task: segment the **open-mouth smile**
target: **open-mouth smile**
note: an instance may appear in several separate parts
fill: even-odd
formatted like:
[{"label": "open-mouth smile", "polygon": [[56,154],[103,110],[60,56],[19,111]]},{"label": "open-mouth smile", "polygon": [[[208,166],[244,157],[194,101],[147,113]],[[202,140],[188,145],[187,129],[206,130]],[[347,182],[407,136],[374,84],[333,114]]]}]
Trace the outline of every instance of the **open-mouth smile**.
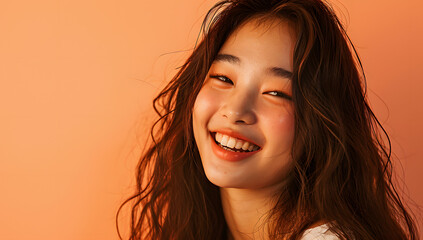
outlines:
[{"label": "open-mouth smile", "polygon": [[210,132],[212,148],[216,156],[224,160],[231,161],[239,161],[252,155],[260,151],[261,147],[255,144],[248,141],[231,136],[218,132]]}]

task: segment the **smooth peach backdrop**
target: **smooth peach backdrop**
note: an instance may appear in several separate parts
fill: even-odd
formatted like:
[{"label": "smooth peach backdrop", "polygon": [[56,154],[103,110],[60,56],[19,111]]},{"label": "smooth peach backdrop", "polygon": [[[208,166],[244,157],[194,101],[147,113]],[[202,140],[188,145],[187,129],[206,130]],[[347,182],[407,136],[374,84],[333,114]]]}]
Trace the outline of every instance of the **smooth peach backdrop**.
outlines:
[{"label": "smooth peach backdrop", "polygon": [[[135,165],[151,118],[151,101],[187,55],[196,38],[202,17],[215,0],[165,0],[161,1],[131,0],[72,0],[4,1],[0,5],[0,239],[11,240],[33,239],[37,240],[56,239],[70,240],[117,239],[115,227],[115,213],[119,205],[133,190]],[[418,0],[395,1],[333,0],[334,5],[347,29],[362,59],[367,75],[370,102],[391,137],[393,150],[400,162],[395,159],[395,169],[405,184],[400,185],[417,204],[423,205],[423,155],[422,144],[423,126],[422,68],[423,16],[419,11],[423,6]],[[125,229],[127,214],[124,210],[122,224]]]}]

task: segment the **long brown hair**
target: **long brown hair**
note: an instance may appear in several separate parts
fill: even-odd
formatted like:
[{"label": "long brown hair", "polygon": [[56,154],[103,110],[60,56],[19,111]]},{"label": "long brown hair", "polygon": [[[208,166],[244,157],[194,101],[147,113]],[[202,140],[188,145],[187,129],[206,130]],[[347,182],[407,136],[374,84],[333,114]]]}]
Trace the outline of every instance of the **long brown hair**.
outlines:
[{"label": "long brown hair", "polygon": [[[227,239],[228,229],[224,218],[218,187],[209,182],[205,175],[192,131],[192,108],[208,71],[216,55],[227,38],[243,23],[252,19],[284,19],[291,23],[297,34],[294,56],[292,87],[295,112],[295,135],[292,150],[294,166],[288,178],[288,184],[280,191],[278,200],[270,214],[272,239],[299,239],[305,230],[318,221],[326,220],[334,233],[345,239],[419,239],[415,223],[402,202],[392,182],[391,150],[388,136],[367,103],[364,72],[357,54],[342,25],[328,4],[318,0],[226,0],[218,3],[209,11],[202,25],[202,40],[176,75],[154,100],[154,107],[159,117],[151,130],[152,144],[140,159],[137,171],[137,192],[121,205],[133,202],[132,209],[130,239]],[[382,137],[387,139],[386,147]]]}]

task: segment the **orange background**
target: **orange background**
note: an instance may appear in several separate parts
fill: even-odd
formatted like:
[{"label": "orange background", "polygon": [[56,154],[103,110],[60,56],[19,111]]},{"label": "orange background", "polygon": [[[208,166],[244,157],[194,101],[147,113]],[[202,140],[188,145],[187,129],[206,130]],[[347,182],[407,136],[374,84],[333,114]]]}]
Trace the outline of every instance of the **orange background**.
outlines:
[{"label": "orange background", "polygon": [[[119,205],[133,190],[135,165],[151,116],[151,101],[187,55],[195,40],[203,16],[215,0],[164,0],[160,1],[132,0],[68,0],[10,1],[2,0],[0,7],[0,239],[55,239],[102,240],[117,239],[115,228],[115,213]],[[422,89],[423,26],[422,3],[417,0],[398,1],[334,0],[334,4],[361,56],[367,75],[370,101],[377,115],[390,134],[394,152],[401,162],[395,161],[395,169],[404,182],[399,185],[418,204],[423,205],[423,152],[422,148],[423,124]],[[121,217],[127,217],[127,211]]]}]

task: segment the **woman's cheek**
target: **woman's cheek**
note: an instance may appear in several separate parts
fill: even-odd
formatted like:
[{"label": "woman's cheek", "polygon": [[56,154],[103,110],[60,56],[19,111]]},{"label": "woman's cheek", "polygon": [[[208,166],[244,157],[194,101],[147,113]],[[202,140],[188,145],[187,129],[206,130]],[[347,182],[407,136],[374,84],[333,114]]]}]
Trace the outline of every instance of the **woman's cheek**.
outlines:
[{"label": "woman's cheek", "polygon": [[272,110],[268,109],[265,113],[261,114],[261,118],[265,124],[264,125],[265,127],[266,125],[269,130],[273,130],[276,133],[281,136],[284,136],[288,138],[293,138],[294,132],[294,114],[291,106],[286,106],[280,109],[274,108]]},{"label": "woman's cheek", "polygon": [[197,117],[206,118],[211,117],[219,108],[221,99],[223,98],[222,94],[215,90],[208,87],[209,86],[204,86],[200,91],[195,102],[194,107],[194,113],[202,115]]}]

